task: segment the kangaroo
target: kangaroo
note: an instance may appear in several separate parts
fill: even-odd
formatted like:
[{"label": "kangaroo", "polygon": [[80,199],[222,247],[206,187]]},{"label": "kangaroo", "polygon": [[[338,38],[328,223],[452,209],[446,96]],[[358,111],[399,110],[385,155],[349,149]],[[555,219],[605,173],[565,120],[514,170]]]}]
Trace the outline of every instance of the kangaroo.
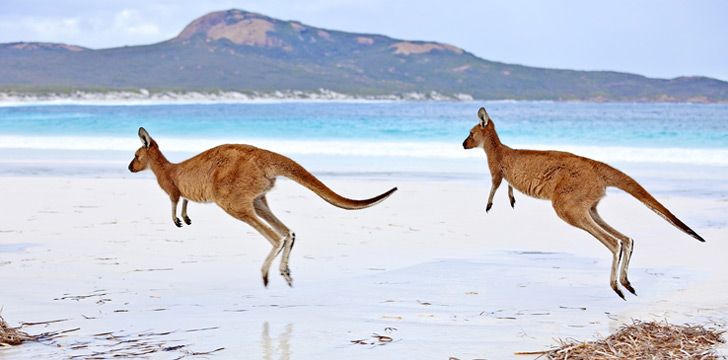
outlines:
[{"label": "kangaroo", "polygon": [[628,279],[628,269],[633,250],[633,239],[624,235],[606,223],[597,212],[597,205],[606,194],[606,187],[616,187],[630,194],[677,228],[704,243],[704,239],[675,216],[630,176],[604,163],[565,152],[524,150],[513,149],[501,143],[496,131],[494,123],[484,108],[479,108],[478,115],[480,122],[471,129],[469,135],[462,144],[465,149],[482,147],[486,154],[489,168],[492,178],[492,185],[486,207],[486,213],[491,209],[494,195],[504,178],[508,183],[508,194],[511,206],[514,207],[513,187],[525,194],[536,198],[550,200],[558,216],[567,223],[589,233],[596,238],[612,252],[610,286],[621,298],[626,299],[617,284],[618,268],[621,264],[619,271],[619,281],[624,288],[636,296],[635,290]]},{"label": "kangaroo", "polygon": [[281,251],[280,273],[291,287],[293,282],[288,264],[291,251],[295,241],[295,234],[278,219],[270,210],[265,194],[272,189],[278,176],[284,176],[304,186],[334,206],[348,210],[363,209],[379,203],[396,191],[396,187],[378,196],[364,200],[354,200],[338,195],[296,162],[282,155],[249,145],[229,144],[218,146],[205,151],[187,160],[177,164],[169,162],[161,152],[157,143],[144,128],[139,128],[138,135],[143,145],[136,152],[134,158],[128,166],[129,170],[134,173],[150,168],[157,179],[159,185],[170,197],[172,208],[172,222],[178,227],[182,227],[182,222],[177,216],[177,207],[179,200],[183,199],[181,216],[187,225],[192,225],[187,213],[188,201],[204,203],[214,202],[230,215],[248,224],[261,234],[272,244],[272,248],[266,258],[261,269],[264,287],[268,285],[268,274],[273,260]]}]

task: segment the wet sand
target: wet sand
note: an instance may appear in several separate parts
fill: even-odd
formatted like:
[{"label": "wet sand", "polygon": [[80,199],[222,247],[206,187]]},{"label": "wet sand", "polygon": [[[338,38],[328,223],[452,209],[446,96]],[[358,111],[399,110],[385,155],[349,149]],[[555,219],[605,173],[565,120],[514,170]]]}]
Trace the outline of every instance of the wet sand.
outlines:
[{"label": "wet sand", "polygon": [[[170,349],[150,355],[154,358],[171,358],[223,348],[209,358],[309,359],[314,358],[511,358],[514,352],[546,349],[558,338],[590,339],[599,334],[605,335],[631,318],[728,326],[728,217],[728,199],[722,195],[694,197],[661,194],[658,199],[708,240],[704,245],[677,230],[625,193],[611,192],[600,207],[604,219],[636,240],[630,275],[639,296],[622,301],[608,288],[610,254],[598,241],[558,220],[549,203],[516,194],[516,208],[510,209],[504,185],[490,213],[484,211],[489,182],[461,181],[395,181],[401,190],[378,206],[360,211],[346,211],[332,207],[297,184],[282,180],[268,198],[272,209],[298,236],[290,261],[295,287],[289,288],[273,266],[269,288],[263,289],[259,269],[270,245],[259,235],[212,204],[189,204],[193,225],[177,229],[169,218],[169,201],[152,178],[42,178],[0,177],[0,195],[4,208],[0,228],[0,272],[2,316],[11,324],[62,319],[67,321],[27,327],[28,333],[81,328],[56,341],[58,345],[30,344],[0,351],[0,358],[87,356],[99,352],[116,353],[138,340]],[[325,178],[332,188],[349,197],[369,197],[390,188],[392,182]]]}]

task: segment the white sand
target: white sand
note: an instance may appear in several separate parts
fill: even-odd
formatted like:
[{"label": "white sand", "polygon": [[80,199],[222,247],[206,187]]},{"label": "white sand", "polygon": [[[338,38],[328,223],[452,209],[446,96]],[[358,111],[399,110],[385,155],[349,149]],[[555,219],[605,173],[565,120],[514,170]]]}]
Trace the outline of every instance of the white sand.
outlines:
[{"label": "white sand", "polygon": [[[609,332],[630,319],[667,319],[673,322],[728,325],[728,198],[659,196],[660,200],[709,241],[703,245],[677,230],[626,194],[611,192],[601,207],[603,218],[637,240],[630,276],[639,295],[622,302],[608,286],[610,254],[592,237],[559,221],[548,203],[517,194],[516,210],[510,209],[504,185],[489,215],[484,210],[489,183],[448,181],[355,181],[344,179],[325,179],[334,189],[350,197],[370,197],[397,184],[401,190],[379,206],[360,211],[345,211],[332,207],[298,185],[283,179],[269,197],[271,207],[298,235],[290,263],[296,287],[288,288],[274,265],[269,289],[263,288],[258,270],[270,245],[260,236],[213,205],[190,204],[191,227],[175,228],[169,218],[169,202],[152,178],[122,179],[0,177],[1,218],[0,227],[0,304],[9,323],[70,319],[55,325],[27,327],[29,333],[81,327],[59,341],[60,347],[36,344],[0,350],[0,358],[83,355],[108,350],[113,341],[91,336],[97,333],[131,334],[177,332],[143,337],[204,352],[224,346],[213,358],[313,359],[322,358],[370,359],[433,358],[510,358],[515,351],[541,350],[553,344],[556,337],[586,339]],[[350,340],[376,341],[371,334],[389,335],[394,341],[381,346],[351,344]],[[173,358],[183,354],[172,352],[154,355],[160,358]],[[184,330],[215,327],[190,333]],[[63,297],[93,295],[78,299]]]}]

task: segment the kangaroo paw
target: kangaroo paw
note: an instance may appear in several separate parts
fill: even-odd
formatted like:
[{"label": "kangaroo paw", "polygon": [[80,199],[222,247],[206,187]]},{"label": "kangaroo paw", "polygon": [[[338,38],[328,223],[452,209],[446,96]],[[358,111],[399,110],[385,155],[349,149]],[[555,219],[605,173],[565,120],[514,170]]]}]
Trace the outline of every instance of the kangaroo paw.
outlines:
[{"label": "kangaroo paw", "polygon": [[174,224],[178,227],[182,227],[182,223],[180,219],[179,218],[175,218],[174,220]]},{"label": "kangaroo paw", "polygon": [[615,283],[611,285],[611,286],[615,293],[621,298],[626,301],[626,299],[624,295],[620,289],[618,288],[616,283]]},{"label": "kangaroo paw", "polygon": [[492,203],[488,203],[486,207],[486,212],[489,212],[492,207],[493,204]]},{"label": "kangaroo paw", "polygon": [[624,280],[622,281],[621,282],[622,286],[626,289],[631,293],[636,296],[637,295],[635,289],[634,289],[629,281],[630,280]]},{"label": "kangaroo paw", "polygon": [[291,286],[292,288],[293,280],[290,274],[290,270],[288,269],[284,269],[286,270],[281,271],[281,275],[286,281],[290,288]]},{"label": "kangaroo paw", "polygon": [[263,274],[262,277],[263,283],[265,288],[266,287],[267,289],[269,281],[267,272],[266,274]]},{"label": "kangaroo paw", "polygon": [[515,201],[516,202],[514,198],[511,198],[510,200],[510,204],[513,209],[515,205]]},{"label": "kangaroo paw", "polygon": [[186,216],[183,218],[184,222],[188,225],[192,225],[190,224],[192,223],[190,218]]}]

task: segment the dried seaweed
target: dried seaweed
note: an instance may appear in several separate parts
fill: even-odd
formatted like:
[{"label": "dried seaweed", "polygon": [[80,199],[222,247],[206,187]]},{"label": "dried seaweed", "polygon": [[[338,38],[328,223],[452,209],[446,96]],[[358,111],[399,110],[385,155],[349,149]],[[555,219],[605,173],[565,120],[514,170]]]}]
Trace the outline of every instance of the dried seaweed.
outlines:
[{"label": "dried seaweed", "polygon": [[11,328],[0,315],[0,345],[19,345],[26,341],[34,340],[34,337],[22,331],[18,328]]},{"label": "dried seaweed", "polygon": [[[374,332],[369,338],[350,340],[350,343],[358,345],[368,345],[373,347],[376,346],[381,346],[397,341],[393,337],[385,335],[381,335]],[[390,333],[397,331],[397,329],[392,327],[385,328],[385,332]]]},{"label": "dried seaweed", "polygon": [[[82,358],[87,359],[124,358],[136,358],[148,356],[155,353],[174,352],[178,354],[177,359],[181,359],[186,357],[207,356],[225,349],[221,347],[208,351],[193,351],[188,344],[179,344],[180,340],[165,339],[166,336],[179,332],[194,332],[214,330],[219,327],[206,327],[175,331],[154,332],[150,331],[134,334],[108,332],[93,334],[94,341],[76,342],[69,345],[67,349],[84,353],[69,355],[70,359]],[[0,348],[19,345],[30,341],[56,344],[56,339],[68,333],[78,331],[79,328],[44,333],[32,335],[20,330],[24,326],[46,325],[62,322],[68,319],[24,323],[19,327],[10,327],[0,315]]]},{"label": "dried seaweed", "polygon": [[606,338],[587,342],[582,342],[571,340],[561,340],[558,348],[537,352],[521,352],[516,355],[540,355],[552,360],[576,360],[587,359],[596,360],[619,359],[690,359],[713,360],[722,358],[716,352],[716,346],[725,342],[722,336],[724,331],[691,325],[675,325],[664,322],[648,322],[634,321],[629,325],[624,325],[616,332]]},{"label": "dried seaweed", "polygon": [[167,352],[179,354],[176,359],[189,357],[210,355],[225,349],[221,347],[210,351],[193,351],[190,344],[181,343],[181,340],[168,338],[168,336],[183,332],[194,332],[214,330],[219,327],[194,328],[193,329],[155,332],[156,331],[144,331],[139,333],[109,332],[94,334],[94,341],[78,346],[85,351],[69,357],[73,359],[97,359],[120,358],[138,358]]},{"label": "dried seaweed", "polygon": [[[21,330],[21,327],[10,327],[0,315],[0,346],[16,346],[28,341],[51,341],[68,333],[78,331],[79,328],[51,332],[47,332],[35,335],[31,335]],[[23,326],[29,326],[56,323],[66,321],[65,319],[61,320],[55,320],[31,323],[23,323]]]}]

